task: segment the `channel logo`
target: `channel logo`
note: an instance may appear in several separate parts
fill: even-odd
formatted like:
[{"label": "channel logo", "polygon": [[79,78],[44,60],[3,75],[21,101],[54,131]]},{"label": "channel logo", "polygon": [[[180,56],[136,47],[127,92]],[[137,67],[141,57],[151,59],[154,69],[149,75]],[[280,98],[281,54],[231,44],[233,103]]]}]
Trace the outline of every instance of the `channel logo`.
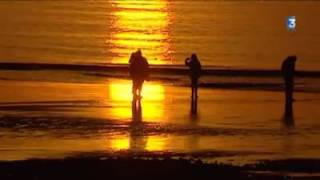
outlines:
[{"label": "channel logo", "polygon": [[296,17],[294,16],[289,16],[287,19],[287,24],[286,22],[287,28],[288,30],[293,31],[296,29]]}]

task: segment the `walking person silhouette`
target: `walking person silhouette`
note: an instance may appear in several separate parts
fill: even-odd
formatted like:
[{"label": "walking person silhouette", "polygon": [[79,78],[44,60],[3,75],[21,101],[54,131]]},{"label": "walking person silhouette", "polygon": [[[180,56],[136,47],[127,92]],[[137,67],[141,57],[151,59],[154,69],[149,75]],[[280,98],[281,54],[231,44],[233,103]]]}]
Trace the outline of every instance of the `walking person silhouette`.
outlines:
[{"label": "walking person silhouette", "polygon": [[295,66],[295,64],[297,57],[295,56],[289,56],[283,61],[281,69],[284,81],[285,94],[285,98],[287,103],[291,103],[295,100],[293,98],[294,84]]},{"label": "walking person silhouette", "polygon": [[286,126],[290,127],[294,126],[293,110],[293,106],[292,104],[294,100],[293,95],[294,89],[294,85],[295,65],[296,60],[297,62],[297,57],[295,56],[288,56],[283,62],[281,68],[282,74],[284,81],[285,99],[285,103],[284,122]]},{"label": "walking person silhouette", "polygon": [[136,99],[141,99],[142,97],[142,95],[141,94],[144,81],[148,79],[149,75],[149,64],[146,58],[144,57],[143,56],[141,50],[137,50],[137,51],[131,54],[129,61],[129,73],[132,80],[132,90],[133,98]]},{"label": "walking person silhouette", "polygon": [[191,99],[191,110],[193,114],[196,114],[197,112],[197,107],[198,89],[198,79],[200,78],[201,74],[201,64],[196,54],[192,54],[190,58],[185,59],[185,65],[189,67],[189,74],[191,81],[191,94],[192,92]]}]

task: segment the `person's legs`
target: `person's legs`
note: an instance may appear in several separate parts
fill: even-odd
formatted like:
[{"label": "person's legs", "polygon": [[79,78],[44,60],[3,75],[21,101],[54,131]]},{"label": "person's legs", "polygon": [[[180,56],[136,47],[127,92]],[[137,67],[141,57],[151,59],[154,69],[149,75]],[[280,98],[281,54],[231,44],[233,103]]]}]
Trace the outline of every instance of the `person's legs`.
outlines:
[{"label": "person's legs", "polygon": [[139,80],[137,84],[137,96],[140,97],[141,95],[141,81]]},{"label": "person's legs", "polygon": [[290,103],[293,102],[293,89],[294,91],[293,79],[286,79],[285,82],[285,90],[286,102]]},{"label": "person's legs", "polygon": [[142,92],[144,81],[145,80],[141,80],[140,89],[140,95],[142,98]]},{"label": "person's legs", "polygon": [[192,80],[191,87],[191,97],[193,102],[194,98],[194,92],[195,94],[194,89],[195,91],[194,85]]},{"label": "person's legs", "polygon": [[138,86],[137,85],[137,80],[133,80],[132,91],[133,97],[136,97],[137,95],[137,90]]},{"label": "person's legs", "polygon": [[137,87],[138,93],[136,94],[140,97],[143,97],[141,96],[142,92],[142,89],[144,81],[145,80],[139,79],[137,83]]},{"label": "person's legs", "polygon": [[198,79],[195,79],[194,85],[195,91],[195,98],[197,101],[198,95]]},{"label": "person's legs", "polygon": [[290,127],[294,126],[294,122],[293,109],[293,102],[289,100],[286,100],[285,103],[285,109],[283,119],[284,124],[286,127]]},{"label": "person's legs", "polygon": [[140,99],[134,98],[132,101],[132,120],[135,122],[140,122],[142,119],[142,112],[141,103]]},{"label": "person's legs", "polygon": [[197,93],[198,79],[197,78],[193,78],[192,81],[192,86],[191,84],[192,88],[192,97],[194,101],[197,97]]}]

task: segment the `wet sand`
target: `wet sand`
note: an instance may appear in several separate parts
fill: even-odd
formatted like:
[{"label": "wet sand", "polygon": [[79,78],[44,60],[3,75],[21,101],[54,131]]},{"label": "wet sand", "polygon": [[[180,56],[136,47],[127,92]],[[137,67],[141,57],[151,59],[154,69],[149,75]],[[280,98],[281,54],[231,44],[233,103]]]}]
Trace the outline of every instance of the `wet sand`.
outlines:
[{"label": "wet sand", "polygon": [[210,162],[216,161],[237,164],[253,163],[261,159],[320,158],[318,150],[320,146],[318,142],[320,122],[316,120],[320,115],[317,109],[319,101],[318,93],[296,93],[296,101],[294,105],[294,121],[288,123],[283,120],[284,109],[282,92],[278,91],[248,90],[241,90],[206,88],[200,89],[197,117],[190,115],[190,97],[188,88],[164,82],[146,82],[144,92],[144,96],[141,102],[142,109],[140,119],[133,116],[130,90],[131,86],[129,81],[125,80],[106,78],[104,83],[72,83],[29,81],[2,81],[0,89],[2,96],[0,107],[1,147],[1,160],[18,160],[32,158],[46,158],[63,157],[76,153],[102,152],[116,154],[123,151],[128,152],[183,153]]},{"label": "wet sand", "polygon": [[145,178],[153,177],[166,178],[173,177],[186,178],[195,177],[204,179],[208,178],[267,179],[317,179],[319,170],[320,124],[317,120],[320,114],[317,108],[320,100],[316,92],[296,92],[292,118],[289,122],[284,116],[283,93],[277,89],[269,90],[259,87],[252,88],[208,87],[200,87],[197,115],[190,115],[190,89],[174,81],[150,81],[145,83],[140,112],[133,109],[130,80],[106,77],[88,76],[79,79],[79,74],[67,73],[63,71],[53,72],[4,72],[0,75],[10,75],[11,79],[1,80],[0,92],[2,96],[0,104],[0,175],[0,179],[43,179],[84,179],[93,178],[97,179],[134,177]]}]

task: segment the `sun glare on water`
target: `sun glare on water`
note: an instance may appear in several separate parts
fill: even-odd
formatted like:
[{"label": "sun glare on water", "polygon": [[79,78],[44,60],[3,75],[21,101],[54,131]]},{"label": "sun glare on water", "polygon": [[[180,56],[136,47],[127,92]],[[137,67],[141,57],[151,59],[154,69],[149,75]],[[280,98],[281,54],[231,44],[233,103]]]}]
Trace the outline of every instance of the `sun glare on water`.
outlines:
[{"label": "sun glare on water", "polygon": [[168,34],[168,26],[169,20],[168,9],[168,5],[167,1],[163,0],[134,1],[130,0],[124,0],[122,1],[112,1],[113,11],[112,16],[113,14],[111,37],[107,42],[110,46],[113,59],[112,60],[113,63],[128,63],[128,58],[130,54],[140,48],[149,61],[150,64],[167,64],[171,62],[169,54],[170,50]]}]

